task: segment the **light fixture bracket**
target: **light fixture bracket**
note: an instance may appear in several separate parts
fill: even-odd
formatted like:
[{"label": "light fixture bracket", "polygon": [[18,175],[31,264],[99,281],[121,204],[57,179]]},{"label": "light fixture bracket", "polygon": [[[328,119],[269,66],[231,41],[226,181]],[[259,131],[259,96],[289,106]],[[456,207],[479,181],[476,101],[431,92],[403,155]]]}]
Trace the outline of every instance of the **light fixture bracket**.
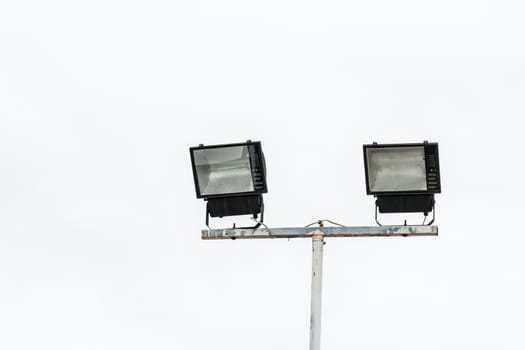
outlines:
[{"label": "light fixture bracket", "polygon": [[[375,201],[375,221],[380,226],[384,226],[379,222],[378,213],[405,213],[409,212],[416,213],[422,212],[424,216],[423,224],[424,226],[429,212],[432,212],[432,220],[426,225],[429,226],[433,224],[436,218],[436,209],[434,195],[428,195],[432,198],[415,198],[415,203],[406,203],[408,197],[404,196],[399,196],[403,199],[387,198],[382,197],[394,197],[392,196],[382,196]],[[401,207],[398,205],[405,205],[405,207]],[[413,210],[406,210],[411,209]],[[406,226],[406,219],[405,224]]]},{"label": "light fixture bracket", "polygon": [[260,219],[254,227],[248,227],[251,228],[257,228],[262,224],[264,217],[264,207],[263,196],[259,194],[255,195],[247,195],[239,196],[221,197],[207,198],[206,213],[206,226],[209,226],[209,217],[219,217],[245,215],[253,215],[253,219],[257,219],[259,213],[261,215]]}]

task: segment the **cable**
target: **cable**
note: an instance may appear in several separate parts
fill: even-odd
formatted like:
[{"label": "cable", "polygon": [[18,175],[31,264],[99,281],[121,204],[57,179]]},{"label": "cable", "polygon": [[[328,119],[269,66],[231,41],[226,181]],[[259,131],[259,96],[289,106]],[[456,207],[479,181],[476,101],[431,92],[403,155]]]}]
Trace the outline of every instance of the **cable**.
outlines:
[{"label": "cable", "polygon": [[330,220],[326,219],[324,220],[322,220],[328,222],[334,225],[342,227],[345,227],[345,225],[340,224]]},{"label": "cable", "polygon": [[378,226],[382,226],[382,225],[378,220],[378,207],[376,203],[375,210],[375,220],[378,225]]},{"label": "cable", "polygon": [[313,225],[322,223],[321,220],[318,220],[310,224],[305,226],[305,227],[309,227]]},{"label": "cable", "polygon": [[252,217],[251,219],[258,224],[253,228],[256,229],[260,226],[262,225],[264,227],[269,231],[270,231],[270,228],[265,224],[261,221],[259,221],[255,218]]},{"label": "cable", "polygon": [[309,227],[316,224],[320,226],[325,222],[331,223],[331,224],[342,227],[346,227],[346,226],[335,222],[328,219],[320,219],[310,224],[305,226],[305,227]]}]

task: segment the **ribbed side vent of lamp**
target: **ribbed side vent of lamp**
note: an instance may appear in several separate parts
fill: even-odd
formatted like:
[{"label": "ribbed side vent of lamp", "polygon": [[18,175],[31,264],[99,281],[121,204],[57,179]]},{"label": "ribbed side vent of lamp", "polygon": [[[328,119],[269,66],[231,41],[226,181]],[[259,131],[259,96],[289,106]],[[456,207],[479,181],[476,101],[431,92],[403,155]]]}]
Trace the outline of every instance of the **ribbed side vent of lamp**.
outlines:
[{"label": "ribbed side vent of lamp", "polygon": [[252,171],[254,182],[254,191],[261,191],[266,192],[265,176],[264,163],[261,150],[260,144],[253,144],[249,146],[250,158]]}]

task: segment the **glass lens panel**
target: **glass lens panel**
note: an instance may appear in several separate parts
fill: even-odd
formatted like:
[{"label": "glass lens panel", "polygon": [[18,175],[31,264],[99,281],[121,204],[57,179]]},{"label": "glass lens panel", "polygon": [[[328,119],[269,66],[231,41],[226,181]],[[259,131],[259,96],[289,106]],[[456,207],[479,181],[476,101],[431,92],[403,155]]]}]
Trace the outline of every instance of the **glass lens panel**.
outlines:
[{"label": "glass lens panel", "polygon": [[249,154],[247,146],[232,146],[234,147],[214,148],[198,150],[194,150],[194,159],[197,172],[198,184],[201,195],[210,195],[249,192],[254,190],[253,185],[251,168]]},{"label": "glass lens panel", "polygon": [[414,147],[367,148],[369,186],[371,192],[410,191],[427,190],[424,146],[416,146]]}]

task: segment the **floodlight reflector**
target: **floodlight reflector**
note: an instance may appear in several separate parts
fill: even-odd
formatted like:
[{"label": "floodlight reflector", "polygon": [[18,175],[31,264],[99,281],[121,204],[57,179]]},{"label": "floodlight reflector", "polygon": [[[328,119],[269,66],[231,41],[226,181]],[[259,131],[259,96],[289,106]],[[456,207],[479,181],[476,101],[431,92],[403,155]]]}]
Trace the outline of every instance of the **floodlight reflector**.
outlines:
[{"label": "floodlight reflector", "polygon": [[240,144],[232,144],[194,147],[190,148],[194,176],[197,195],[198,198],[222,197],[235,195],[252,194],[259,194],[267,192],[265,173],[264,158],[260,142],[250,142]]},{"label": "floodlight reflector", "polygon": [[370,191],[374,192],[427,191],[424,147],[418,145],[417,147],[395,148],[367,148],[369,183]]},{"label": "floodlight reflector", "polygon": [[195,164],[198,181],[199,191],[201,196],[249,192],[254,191],[248,146],[240,146],[206,149],[198,149],[194,151]]}]

